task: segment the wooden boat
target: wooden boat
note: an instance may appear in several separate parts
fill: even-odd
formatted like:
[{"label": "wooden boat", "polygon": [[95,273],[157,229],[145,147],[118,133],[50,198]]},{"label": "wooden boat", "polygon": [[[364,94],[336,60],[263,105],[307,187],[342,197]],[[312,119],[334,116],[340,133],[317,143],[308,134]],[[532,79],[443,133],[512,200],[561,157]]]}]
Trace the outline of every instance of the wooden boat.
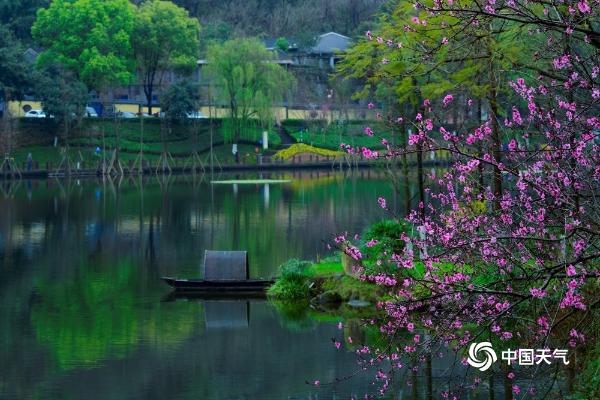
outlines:
[{"label": "wooden boat", "polygon": [[161,278],[177,292],[175,293],[217,294],[229,294],[253,296],[254,295],[264,295],[265,291],[275,282],[272,280],[261,280],[249,279],[249,269],[247,252],[243,251],[211,251],[207,250],[204,257],[203,270],[204,279],[185,279],[166,277]]},{"label": "wooden boat", "polygon": [[176,291],[195,292],[264,292],[275,282],[272,280],[217,280],[219,281],[196,279],[181,279],[166,277],[161,278]]}]

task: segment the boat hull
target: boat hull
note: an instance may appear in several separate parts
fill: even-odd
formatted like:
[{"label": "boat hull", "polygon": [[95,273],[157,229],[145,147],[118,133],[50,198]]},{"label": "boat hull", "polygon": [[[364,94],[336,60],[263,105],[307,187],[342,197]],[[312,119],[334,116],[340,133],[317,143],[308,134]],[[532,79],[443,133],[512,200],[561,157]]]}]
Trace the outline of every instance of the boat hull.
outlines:
[{"label": "boat hull", "polygon": [[216,293],[256,293],[264,292],[275,282],[271,280],[232,280],[210,281],[195,279],[182,279],[163,277],[162,279],[170,286],[178,292],[193,292]]}]

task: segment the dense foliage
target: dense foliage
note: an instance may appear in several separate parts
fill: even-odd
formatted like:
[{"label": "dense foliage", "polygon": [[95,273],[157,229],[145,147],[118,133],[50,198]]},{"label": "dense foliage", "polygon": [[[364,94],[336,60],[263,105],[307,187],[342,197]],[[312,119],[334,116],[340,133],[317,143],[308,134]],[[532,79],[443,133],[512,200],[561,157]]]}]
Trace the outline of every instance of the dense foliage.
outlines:
[{"label": "dense foliage", "polygon": [[[461,352],[475,342],[490,341],[497,350],[509,348],[548,349],[592,350],[598,338],[598,278],[600,274],[600,180],[599,115],[600,106],[599,11],[597,2],[479,1],[428,1],[400,2],[394,14],[382,16],[381,31],[368,32],[355,51],[356,69],[344,66],[349,77],[356,73],[370,82],[361,96],[373,96],[387,88],[411,107],[396,107],[380,117],[405,129],[406,143],[377,152],[365,147],[342,146],[350,153],[361,152],[366,158],[392,158],[443,150],[453,155],[449,170],[424,176],[419,170],[422,189],[415,209],[404,218],[415,226],[417,235],[399,237],[406,245],[400,249],[388,246],[377,256],[396,266],[393,271],[366,272],[362,278],[387,288],[393,299],[379,303],[386,317],[370,321],[389,337],[389,347],[364,347],[360,353],[365,369],[373,366],[383,394],[406,368],[403,359],[424,361],[445,347]],[[560,362],[549,365],[536,359],[534,367],[508,365],[508,395],[546,398],[551,391],[560,392],[556,382],[565,370]],[[473,368],[465,370],[468,375],[440,395],[456,399],[479,387],[482,379]],[[366,263],[365,255],[344,235],[336,239],[349,256]],[[410,334],[408,343],[394,340],[400,334]],[[366,127],[365,135],[376,136],[375,130]],[[448,117],[462,114],[463,122]],[[387,209],[386,199],[379,199],[382,208]],[[578,360],[571,354],[570,363]]]},{"label": "dense foliage", "polygon": [[367,21],[371,20],[374,15],[385,2],[381,0],[290,0],[286,1],[274,0],[250,0],[246,1],[228,0],[175,0],[175,3],[187,9],[191,15],[198,18],[206,28],[207,39],[221,41],[235,37],[254,36],[281,37],[293,38],[301,44],[306,44],[311,42],[314,36],[331,31],[352,35],[360,32]]},{"label": "dense foliage", "polygon": [[58,62],[74,72],[77,78],[84,82],[88,87],[99,90],[115,84],[127,84],[133,79],[133,54],[131,44],[131,33],[133,29],[135,9],[127,0],[54,0],[47,9],[40,9],[32,29],[34,40],[46,49],[40,54],[38,62],[41,66]]},{"label": "dense foliage", "polygon": [[23,55],[23,49],[15,39],[12,33],[7,27],[0,25],[0,100],[19,99],[23,96],[29,87],[31,70]]},{"label": "dense foliage", "polygon": [[229,115],[232,128],[232,143],[239,143],[243,129],[250,125],[251,119],[257,119],[266,127],[271,127],[273,120],[273,104],[282,100],[294,84],[294,78],[287,70],[276,62],[276,55],[266,49],[262,43],[254,39],[229,40],[222,44],[214,44],[208,49],[207,58],[207,70],[212,79],[211,83],[213,93],[229,107]]},{"label": "dense foliage", "polygon": [[143,3],[137,11],[131,38],[134,53],[136,60],[138,78],[142,83],[149,114],[152,114],[152,103],[155,85],[161,86],[165,74],[174,71],[183,75],[189,75],[195,70],[199,52],[200,26],[197,19],[190,18],[188,12],[169,1],[150,0]]}]

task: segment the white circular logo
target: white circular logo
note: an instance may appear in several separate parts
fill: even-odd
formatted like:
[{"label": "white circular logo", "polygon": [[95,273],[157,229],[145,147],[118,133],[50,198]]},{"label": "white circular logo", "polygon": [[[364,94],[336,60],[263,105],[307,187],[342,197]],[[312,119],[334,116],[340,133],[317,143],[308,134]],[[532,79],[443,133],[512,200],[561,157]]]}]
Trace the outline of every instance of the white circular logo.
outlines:
[{"label": "white circular logo", "polygon": [[[497,356],[490,342],[481,342],[479,343],[472,343],[469,348],[467,362],[472,366],[479,369],[482,372],[487,370],[491,367],[493,363],[497,361]],[[479,356],[483,356],[483,360],[480,360]]]}]

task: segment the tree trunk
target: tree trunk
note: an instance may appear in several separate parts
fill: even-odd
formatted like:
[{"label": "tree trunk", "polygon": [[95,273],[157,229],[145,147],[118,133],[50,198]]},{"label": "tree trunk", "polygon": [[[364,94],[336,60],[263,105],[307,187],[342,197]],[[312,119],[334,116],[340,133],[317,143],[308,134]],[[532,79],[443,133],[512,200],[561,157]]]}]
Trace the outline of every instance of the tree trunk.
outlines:
[{"label": "tree trunk", "polygon": [[[485,183],[484,178],[484,164],[480,162],[478,166],[479,184],[479,192],[482,193],[484,192]],[[480,125],[482,120],[482,101],[479,97],[478,102],[477,116],[478,120],[477,124]],[[481,142],[478,147],[478,155],[480,158],[483,157],[483,146]]]},{"label": "tree trunk", "polygon": [[[145,90],[147,104],[148,112],[149,115],[152,115],[152,102],[153,88],[150,84]],[[141,111],[143,116],[143,108]]]},{"label": "tree trunk", "polygon": [[502,158],[500,134],[500,128],[498,122],[497,88],[497,84],[494,64],[490,46],[488,47],[489,55],[489,67],[488,76],[489,82],[488,99],[490,107],[490,115],[492,127],[492,154],[495,164],[493,172],[493,190],[495,198],[494,208],[499,210],[500,206],[500,201],[503,193],[502,184],[502,173],[498,165],[501,162]]}]

